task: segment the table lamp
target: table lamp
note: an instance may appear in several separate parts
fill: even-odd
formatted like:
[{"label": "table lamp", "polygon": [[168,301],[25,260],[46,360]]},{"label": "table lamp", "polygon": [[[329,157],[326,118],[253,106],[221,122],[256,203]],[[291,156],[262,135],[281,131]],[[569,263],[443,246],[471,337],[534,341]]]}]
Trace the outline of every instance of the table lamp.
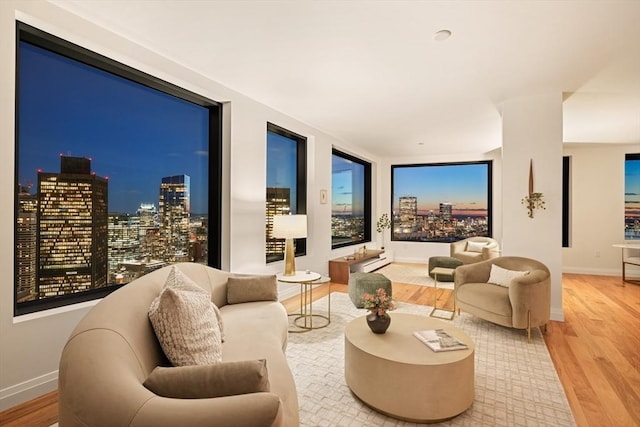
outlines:
[{"label": "table lamp", "polygon": [[293,276],[296,274],[295,263],[295,258],[294,239],[307,237],[307,215],[275,215],[273,219],[272,237],[285,239],[285,267],[284,276]]}]

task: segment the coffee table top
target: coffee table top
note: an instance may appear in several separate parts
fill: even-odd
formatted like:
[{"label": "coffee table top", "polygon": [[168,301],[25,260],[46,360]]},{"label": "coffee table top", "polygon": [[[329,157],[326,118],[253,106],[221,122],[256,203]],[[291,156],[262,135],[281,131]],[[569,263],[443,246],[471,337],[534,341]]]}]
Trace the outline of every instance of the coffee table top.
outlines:
[{"label": "coffee table top", "polygon": [[[474,350],[474,344],[470,337],[461,330],[450,323],[424,316],[401,313],[390,313],[391,319],[391,325],[385,334],[373,334],[366,323],[366,317],[356,318],[345,327],[345,339],[359,349],[376,357],[397,362],[415,365],[438,365],[456,362],[469,356]],[[414,331],[442,328],[459,340],[467,344],[468,349],[442,352],[434,352],[413,335]]]}]

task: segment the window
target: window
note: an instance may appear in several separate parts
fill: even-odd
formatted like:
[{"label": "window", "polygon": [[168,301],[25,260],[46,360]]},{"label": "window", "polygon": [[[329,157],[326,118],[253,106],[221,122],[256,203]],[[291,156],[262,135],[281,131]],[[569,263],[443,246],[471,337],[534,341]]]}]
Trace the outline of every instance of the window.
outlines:
[{"label": "window", "polygon": [[625,227],[624,232],[625,240],[640,240],[640,153],[626,154],[625,161]]},{"label": "window", "polygon": [[392,240],[399,241],[434,242],[451,242],[474,236],[484,236],[491,237],[491,205],[492,161],[481,161],[477,162],[405,165],[392,165]]},{"label": "window", "polygon": [[[272,262],[284,259],[285,240],[272,237],[273,216],[287,214],[306,214],[306,138],[270,123],[267,123],[267,178],[266,201],[266,263]],[[295,252],[296,256],[306,255],[306,239],[301,239],[295,239]]]},{"label": "window", "polygon": [[332,153],[332,188],[331,192],[332,206],[332,249],[361,243],[371,240],[371,205],[370,201],[371,185],[371,165],[367,162],[334,149]]},{"label": "window", "polygon": [[24,24],[17,22],[16,97],[15,269],[16,273],[14,314],[18,315],[103,297],[134,278],[174,262],[191,261],[220,267],[221,157],[219,104]]},{"label": "window", "polygon": [[570,247],[570,176],[571,156],[563,156],[562,179],[562,247]]}]

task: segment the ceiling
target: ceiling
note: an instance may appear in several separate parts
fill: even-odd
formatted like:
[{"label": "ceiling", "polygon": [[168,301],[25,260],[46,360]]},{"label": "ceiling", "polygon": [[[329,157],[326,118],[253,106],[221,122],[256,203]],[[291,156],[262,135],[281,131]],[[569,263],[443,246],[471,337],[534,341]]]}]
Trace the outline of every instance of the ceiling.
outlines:
[{"label": "ceiling", "polygon": [[[381,156],[404,156],[486,152],[501,146],[500,104],[509,99],[540,94],[563,94],[564,142],[640,144],[640,0],[548,1],[338,1],[309,0],[287,1],[120,1],[49,0],[55,4],[130,39],[201,74],[336,137]],[[452,31],[451,37],[440,42],[434,39],[435,32],[445,29]]]}]

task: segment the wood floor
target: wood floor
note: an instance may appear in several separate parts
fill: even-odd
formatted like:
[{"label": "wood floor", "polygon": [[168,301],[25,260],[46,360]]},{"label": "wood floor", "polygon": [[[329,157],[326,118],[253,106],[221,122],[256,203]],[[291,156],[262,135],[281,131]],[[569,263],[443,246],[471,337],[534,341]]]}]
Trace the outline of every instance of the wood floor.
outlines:
[{"label": "wood floor", "polygon": [[[640,426],[640,285],[628,284],[622,286],[620,277],[565,274],[563,278],[563,305],[566,322],[549,322],[545,340],[572,409],[577,425],[581,427],[605,427]],[[27,426],[34,427],[47,426],[57,421],[57,393],[53,392],[39,398],[0,413],[0,426]],[[435,296],[432,288],[410,285],[394,284],[393,293],[396,300],[415,304],[432,305]],[[452,291],[438,290],[438,305],[453,306]],[[299,299],[295,297],[284,302],[290,312],[297,311]],[[329,287],[324,285],[313,292],[315,297],[319,298],[327,294]],[[347,292],[347,286],[331,284],[331,292]]]}]

